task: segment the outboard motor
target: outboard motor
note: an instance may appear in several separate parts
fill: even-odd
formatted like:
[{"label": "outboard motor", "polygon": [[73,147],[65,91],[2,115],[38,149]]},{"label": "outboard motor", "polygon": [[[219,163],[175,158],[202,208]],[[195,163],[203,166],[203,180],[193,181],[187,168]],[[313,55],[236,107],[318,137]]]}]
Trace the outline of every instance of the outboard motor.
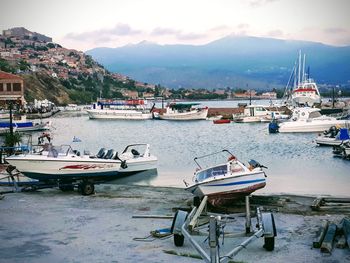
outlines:
[{"label": "outboard motor", "polygon": [[262,165],[258,162],[252,159],[253,160],[249,160],[248,162],[250,166],[254,169],[259,167],[262,168],[267,168],[266,166]]},{"label": "outboard motor", "polygon": [[276,121],[272,121],[271,124],[270,122],[268,127],[269,133],[278,133],[279,129],[278,123]]}]

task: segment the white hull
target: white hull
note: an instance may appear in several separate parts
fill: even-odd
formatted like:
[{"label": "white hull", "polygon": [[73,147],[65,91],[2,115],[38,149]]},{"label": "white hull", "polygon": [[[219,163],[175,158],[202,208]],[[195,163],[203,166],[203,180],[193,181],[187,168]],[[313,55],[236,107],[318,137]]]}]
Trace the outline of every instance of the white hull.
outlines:
[{"label": "white hull", "polygon": [[239,123],[253,123],[260,122],[262,121],[261,117],[251,116],[246,116],[248,117],[237,118],[233,119],[234,122]]},{"label": "white hull", "polygon": [[127,167],[123,169],[119,160],[113,160],[93,158],[89,158],[88,156],[54,157],[48,157],[36,154],[30,154],[26,155],[19,155],[6,158],[9,163],[17,168],[20,172],[29,177],[40,180],[53,179],[58,179],[82,177],[116,176],[119,174],[125,174],[152,169],[156,169],[157,158],[152,156],[143,158],[145,160],[140,160],[140,158],[131,159],[126,161]]},{"label": "white hull", "polygon": [[338,146],[344,142],[350,141],[348,140],[341,140],[334,138],[327,137],[323,136],[319,136],[316,140],[316,143],[320,145],[337,146]]},{"label": "white hull", "polygon": [[110,109],[102,110],[97,109],[93,110],[87,110],[88,115],[90,119],[104,119],[135,120],[142,120],[151,119],[153,118],[152,113],[133,110],[114,110]]},{"label": "white hull", "polygon": [[252,187],[258,183],[266,184],[265,173],[262,171],[255,173],[249,173],[238,175],[229,176],[229,175],[218,177],[217,179],[208,181],[209,182],[204,182],[191,186],[186,189],[191,192],[195,195],[200,197],[207,196],[229,193],[233,191],[241,192],[245,192]]},{"label": "white hull", "polygon": [[165,120],[206,120],[208,112],[208,109],[202,109],[200,110],[193,110],[188,112],[168,113],[160,114],[159,117],[160,119]]},{"label": "white hull", "polygon": [[279,125],[279,132],[283,133],[292,132],[322,132],[329,129],[332,126],[336,126],[345,127],[346,125],[346,120],[340,120],[332,119],[326,120],[328,119],[323,119],[321,120],[297,121],[292,121],[284,122]]}]

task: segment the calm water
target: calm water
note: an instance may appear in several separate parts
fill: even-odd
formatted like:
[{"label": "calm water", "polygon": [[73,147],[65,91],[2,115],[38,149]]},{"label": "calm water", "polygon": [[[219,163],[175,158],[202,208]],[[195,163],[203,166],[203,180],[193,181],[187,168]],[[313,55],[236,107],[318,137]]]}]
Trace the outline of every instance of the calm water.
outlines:
[{"label": "calm water", "polygon": [[[236,155],[238,159],[246,163],[250,159],[254,159],[268,167],[266,171],[268,178],[267,186],[258,192],[267,193],[322,194],[330,194],[344,196],[350,196],[350,162],[333,156],[331,148],[316,146],[314,140],[317,134],[268,134],[266,123],[252,124],[240,124],[236,123],[216,125],[209,121],[176,122],[155,120],[137,121],[117,121],[89,120],[88,115],[74,116],[63,114],[51,119],[54,127],[52,132],[55,144],[72,144],[74,148],[82,150],[86,149],[95,154],[102,147],[115,149],[120,153],[127,144],[138,143],[150,143],[152,153],[158,157],[158,167],[157,174],[134,176],[127,179],[128,183],[146,184],[158,186],[169,186],[184,187],[183,179],[190,182],[196,166],[192,158],[224,149],[228,149]],[[211,102],[203,104],[213,107],[228,107],[237,105],[237,102]],[[73,136],[79,137],[83,142],[72,143]]]}]

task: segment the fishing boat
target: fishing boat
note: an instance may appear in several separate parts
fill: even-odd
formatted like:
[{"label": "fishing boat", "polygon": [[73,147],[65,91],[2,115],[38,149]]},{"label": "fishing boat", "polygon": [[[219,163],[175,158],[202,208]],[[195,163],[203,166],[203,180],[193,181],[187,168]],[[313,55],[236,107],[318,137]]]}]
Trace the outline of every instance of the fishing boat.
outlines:
[{"label": "fishing boat", "polygon": [[99,119],[132,120],[144,120],[153,118],[152,112],[154,105],[154,103],[152,107],[148,107],[148,101],[139,99],[141,100],[120,100],[116,101],[106,100],[101,100],[93,104],[91,109],[87,110],[88,115],[90,119]]},{"label": "fishing boat", "polygon": [[177,120],[181,121],[188,120],[206,120],[208,112],[208,107],[201,108],[199,107],[195,107],[199,105],[198,103],[169,103],[171,104],[167,105],[166,110],[163,114],[159,114],[157,118],[164,120]]},{"label": "fishing boat", "polygon": [[316,108],[304,107],[294,108],[291,118],[287,121],[278,124],[278,131],[282,133],[291,132],[322,132],[328,129],[332,126],[346,127],[348,121],[344,120],[339,120],[333,117],[326,116],[320,114],[320,109]]},{"label": "fishing boat", "polygon": [[[239,198],[248,195],[257,190],[266,186],[266,175],[262,168],[266,168],[266,167],[253,160],[249,160],[249,167],[246,166],[227,150],[222,150],[222,151],[194,158],[195,163],[199,166],[195,173],[191,184],[184,181],[186,186],[186,190],[190,192],[195,196],[201,199],[205,196],[208,196],[208,201],[214,206],[226,204]],[[225,158],[223,162],[219,162],[219,164],[204,166],[200,165],[199,159],[209,158],[211,162],[217,159],[217,155]]]},{"label": "fishing boat", "polygon": [[349,141],[350,137],[349,136],[349,130],[346,128],[342,128],[338,129],[336,126],[332,126],[329,130],[324,131],[324,133],[319,135],[316,139],[316,143],[319,145],[332,146],[340,145],[345,142]]},{"label": "fishing boat", "polygon": [[265,106],[261,105],[249,105],[244,108],[244,110],[243,114],[233,114],[232,117],[234,122],[239,123],[243,123],[262,122],[267,122],[272,120],[272,118],[273,112],[268,110]]},{"label": "fishing boat", "polygon": [[95,155],[91,155],[87,153],[81,154],[78,150],[73,150],[70,145],[53,146],[50,142],[36,147],[32,147],[30,152],[10,156],[5,159],[9,164],[16,167],[21,173],[30,178],[38,180],[41,182],[55,182],[67,184],[80,184],[84,194],[92,194],[91,189],[94,183],[101,182],[110,181],[121,177],[156,168],[157,158],[150,153],[150,144],[132,144],[127,146],[120,155],[113,149],[109,149],[101,148],[99,152]]},{"label": "fishing boat", "polygon": [[[12,126],[14,131],[23,132],[42,131],[49,130],[51,126],[51,122],[50,121],[46,122],[41,122],[43,121],[38,122],[32,121],[27,121],[25,117],[21,116],[23,117],[19,120],[14,119],[12,123]],[[10,126],[11,126],[9,121],[5,121],[7,122],[0,122],[0,134],[4,134],[10,131]]]},{"label": "fishing boat", "polygon": [[[296,62],[292,71],[290,78],[286,87],[284,97],[287,104],[290,104],[295,107],[306,106],[312,107],[321,104],[321,97],[316,83],[310,76],[310,72],[309,67],[307,74],[305,71],[306,56],[305,53],[302,60],[301,57],[301,51],[299,51],[298,62]],[[292,86],[291,82],[292,78],[294,81]]]}]

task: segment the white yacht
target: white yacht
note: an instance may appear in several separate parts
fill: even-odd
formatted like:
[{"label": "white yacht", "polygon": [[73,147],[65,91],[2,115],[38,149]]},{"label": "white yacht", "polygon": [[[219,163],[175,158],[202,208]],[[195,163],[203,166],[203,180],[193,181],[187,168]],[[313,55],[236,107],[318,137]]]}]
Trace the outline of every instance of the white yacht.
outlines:
[{"label": "white yacht", "polygon": [[278,130],[282,133],[291,132],[324,132],[322,131],[327,130],[332,126],[345,127],[348,121],[344,120],[339,120],[333,117],[324,116],[320,114],[320,109],[316,108],[305,107],[301,108],[295,108],[293,111],[292,117],[287,121],[279,124]]}]

